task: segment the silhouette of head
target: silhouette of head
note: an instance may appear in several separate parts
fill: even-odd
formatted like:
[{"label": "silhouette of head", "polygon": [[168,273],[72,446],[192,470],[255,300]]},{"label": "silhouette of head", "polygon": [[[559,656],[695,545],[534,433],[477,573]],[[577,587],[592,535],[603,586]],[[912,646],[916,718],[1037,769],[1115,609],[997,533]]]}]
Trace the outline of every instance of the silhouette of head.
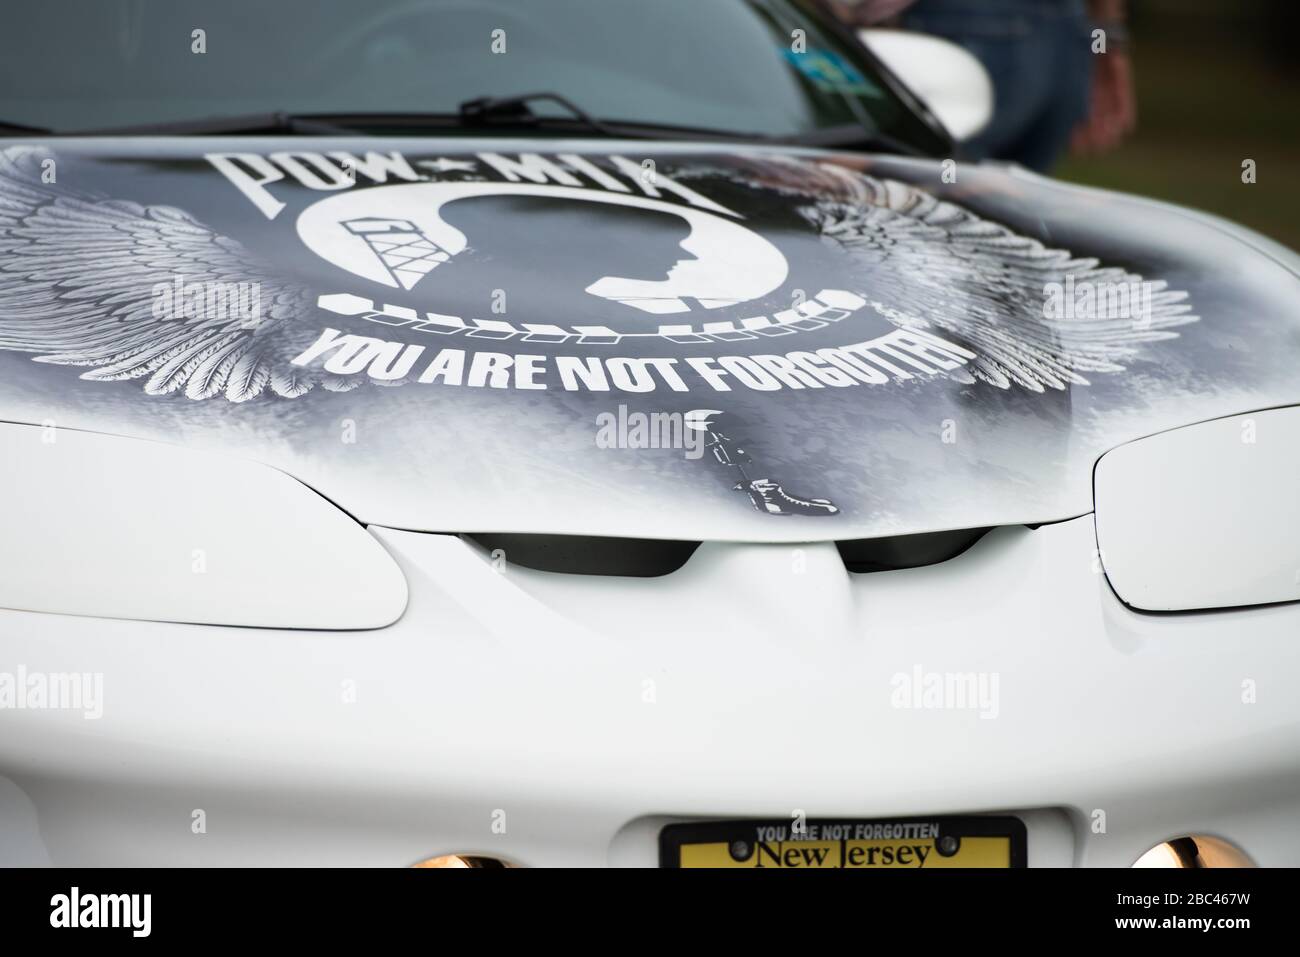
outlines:
[{"label": "silhouette of head", "polygon": [[331,263],[366,279],[415,293],[440,312],[450,313],[482,301],[481,290],[506,289],[549,311],[596,312],[599,322],[611,317],[610,304],[659,315],[723,308],[754,301],[781,287],[789,272],[782,252],[739,217],[632,192],[541,184],[466,181],[393,185],[340,194],[315,202],[299,216],[297,230],[307,246]]},{"label": "silhouette of head", "polygon": [[558,281],[581,291],[609,276],[651,282],[667,280],[676,264],[698,258],[680,245],[692,233],[688,221],[671,213],[593,202],[579,204],[563,198],[497,195],[466,198],[448,203],[442,208],[442,218],[469,237],[470,247],[457,258],[476,261],[479,267],[499,270],[501,286],[535,278],[553,287]]}]

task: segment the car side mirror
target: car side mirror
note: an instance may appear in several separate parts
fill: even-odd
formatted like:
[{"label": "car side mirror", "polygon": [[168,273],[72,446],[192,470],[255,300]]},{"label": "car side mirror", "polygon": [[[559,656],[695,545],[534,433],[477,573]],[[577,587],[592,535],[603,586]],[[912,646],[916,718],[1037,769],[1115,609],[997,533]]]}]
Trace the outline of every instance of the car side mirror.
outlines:
[{"label": "car side mirror", "polygon": [[859,31],[859,37],[874,55],[926,104],[957,141],[967,140],[984,128],[992,117],[994,103],[993,86],[987,71],[976,57],[956,44],[932,35],[894,29],[866,29]]}]

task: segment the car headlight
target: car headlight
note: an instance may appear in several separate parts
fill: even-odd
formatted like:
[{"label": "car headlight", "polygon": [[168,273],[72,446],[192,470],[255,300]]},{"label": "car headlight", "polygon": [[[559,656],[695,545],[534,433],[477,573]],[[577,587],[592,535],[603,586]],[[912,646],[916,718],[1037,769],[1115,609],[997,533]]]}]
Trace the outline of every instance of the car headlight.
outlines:
[{"label": "car headlight", "polygon": [[1300,407],[1285,407],[1230,417],[1166,431],[1116,448],[1099,459],[1094,475],[1095,515],[1101,563],[1114,590],[1125,603],[1139,610],[1174,611],[1223,608],[1300,600]]},{"label": "car headlight", "polygon": [[284,472],[241,459],[134,439],[26,425],[0,424],[0,502],[5,513],[0,545],[0,608],[90,616],[210,624],[313,629],[365,629],[386,626],[401,616],[407,601],[407,583],[392,557],[362,525]]}]

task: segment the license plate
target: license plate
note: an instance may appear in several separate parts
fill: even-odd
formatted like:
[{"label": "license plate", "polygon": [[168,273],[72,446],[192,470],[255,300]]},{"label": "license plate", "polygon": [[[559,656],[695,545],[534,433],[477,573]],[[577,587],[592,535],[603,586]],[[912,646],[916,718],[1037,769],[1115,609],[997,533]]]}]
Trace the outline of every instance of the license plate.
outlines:
[{"label": "license plate", "polygon": [[664,827],[660,835],[660,866],[695,868],[826,868],[869,869],[1000,868],[1026,867],[1026,828],[1018,818],[984,816],[874,820],[840,819],[809,820],[801,824],[789,819],[773,821],[743,821],[675,824]]}]

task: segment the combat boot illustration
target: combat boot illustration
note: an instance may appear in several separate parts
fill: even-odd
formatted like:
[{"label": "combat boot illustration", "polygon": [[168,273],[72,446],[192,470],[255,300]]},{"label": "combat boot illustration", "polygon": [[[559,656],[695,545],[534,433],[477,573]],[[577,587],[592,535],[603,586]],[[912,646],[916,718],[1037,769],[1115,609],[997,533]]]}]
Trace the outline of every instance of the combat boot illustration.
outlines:
[{"label": "combat boot illustration", "polygon": [[699,409],[685,413],[684,422],[687,427],[708,434],[706,445],[718,462],[727,467],[735,469],[740,479],[732,488],[747,493],[754,508],[768,515],[834,515],[840,510],[826,498],[805,498],[787,492],[780,483],[765,477],[755,477],[750,473],[755,470],[753,460],[741,445],[719,429],[716,421],[724,414],[718,410]]}]

